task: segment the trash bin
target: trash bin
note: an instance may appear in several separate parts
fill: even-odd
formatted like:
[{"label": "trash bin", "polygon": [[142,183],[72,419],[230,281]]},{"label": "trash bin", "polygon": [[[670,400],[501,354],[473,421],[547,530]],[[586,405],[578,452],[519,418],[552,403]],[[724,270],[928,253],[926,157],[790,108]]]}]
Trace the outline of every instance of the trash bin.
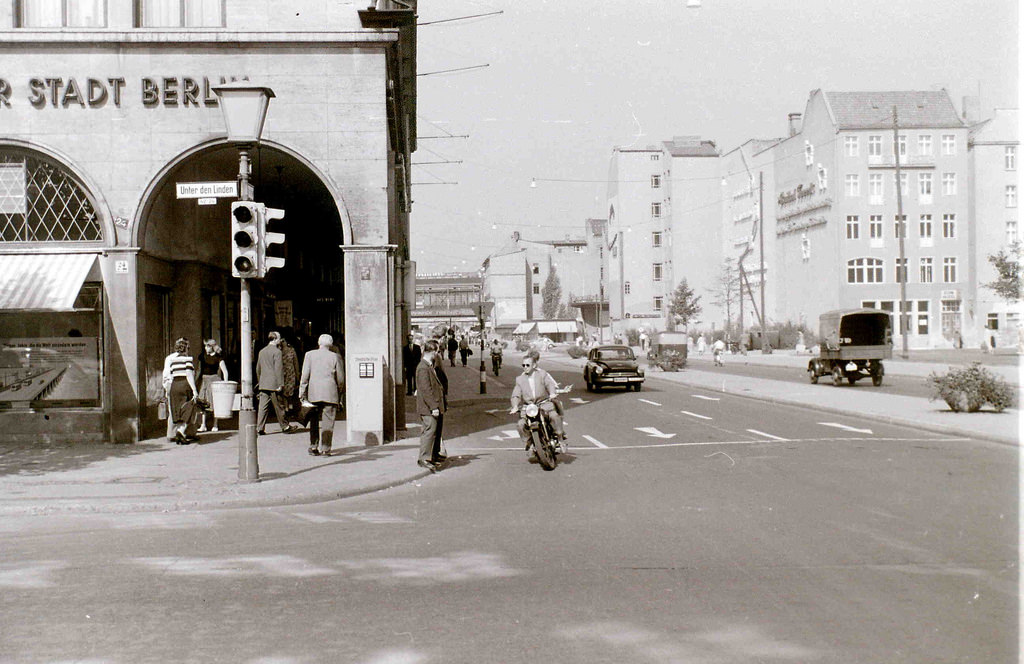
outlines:
[{"label": "trash bin", "polygon": [[217,381],[212,384],[212,394],[214,417],[218,419],[226,419],[232,417],[232,409],[238,386],[237,381]]}]

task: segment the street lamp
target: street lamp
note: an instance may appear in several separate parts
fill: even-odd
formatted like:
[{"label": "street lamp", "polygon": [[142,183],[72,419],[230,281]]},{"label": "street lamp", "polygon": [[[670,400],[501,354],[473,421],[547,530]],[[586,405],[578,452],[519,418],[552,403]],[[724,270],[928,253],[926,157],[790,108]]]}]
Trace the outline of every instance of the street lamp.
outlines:
[{"label": "street lamp", "polygon": [[[239,199],[244,202],[253,200],[253,192],[249,182],[250,165],[249,150],[259,142],[266,118],[269,100],[275,96],[269,87],[254,85],[243,80],[214,87],[213,92],[217,95],[227,130],[227,140],[235,144],[239,154]],[[248,279],[243,277],[240,281],[241,398],[239,421],[239,456],[238,479],[248,481],[259,481],[259,472],[256,433],[256,414],[253,404],[252,338],[251,301]]]}]

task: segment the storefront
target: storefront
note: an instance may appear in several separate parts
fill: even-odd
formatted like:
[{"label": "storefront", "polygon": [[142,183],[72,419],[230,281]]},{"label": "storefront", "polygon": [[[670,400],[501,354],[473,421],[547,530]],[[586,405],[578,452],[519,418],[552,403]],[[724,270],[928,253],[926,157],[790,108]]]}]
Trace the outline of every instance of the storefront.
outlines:
[{"label": "storefront", "polygon": [[408,325],[400,266],[408,259],[408,162],[415,135],[413,69],[406,17],[383,13],[393,22],[365,28],[355,8],[333,9],[328,32],[314,14],[288,32],[248,32],[245,21],[274,24],[272,16],[225,17],[228,28],[213,32],[115,29],[86,31],[12,30],[0,47],[5,64],[0,83],[0,440],[93,440],[131,442],[161,434],[164,425],[156,418],[163,360],[178,336],[188,338],[196,355],[207,337],[221,342],[235,378],[239,373],[238,281],[230,275],[230,195],[183,197],[183,183],[234,182],[238,171],[237,147],[228,143],[213,87],[226,81],[250,80],[275,92],[260,145],[251,151],[254,198],[287,213],[273,230],[285,233],[285,266],[253,285],[253,337],[258,351],[270,329],[284,329],[302,349],[311,347],[320,333],[329,332],[344,344],[349,380],[347,402],[352,442],[382,442],[393,438],[399,356],[396,329]]}]

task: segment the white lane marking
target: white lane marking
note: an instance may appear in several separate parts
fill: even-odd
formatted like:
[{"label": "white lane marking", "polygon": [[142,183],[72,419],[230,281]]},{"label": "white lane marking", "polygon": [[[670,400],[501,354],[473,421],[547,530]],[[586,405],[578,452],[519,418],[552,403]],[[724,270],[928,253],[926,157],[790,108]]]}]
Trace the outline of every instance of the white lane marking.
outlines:
[{"label": "white lane marking", "polygon": [[337,574],[336,570],[318,566],[304,559],[288,555],[270,555],[264,556],[211,557],[145,557],[130,559],[135,563],[156,569],[168,574],[188,576],[228,576],[232,577],[249,576],[304,577]]},{"label": "white lane marking", "polygon": [[634,427],[634,429],[642,432],[652,437],[661,438],[670,438],[674,437],[677,433],[663,433],[658,429],[654,427]]},{"label": "white lane marking", "polygon": [[584,404],[589,403],[589,400],[585,400],[581,398],[577,397],[574,397],[569,400],[573,403],[580,404]]},{"label": "white lane marking", "polygon": [[57,587],[58,583],[57,579],[53,578],[56,573],[69,566],[67,562],[56,560],[42,560],[29,562],[0,565],[0,588],[17,588],[21,589],[34,588]]},{"label": "white lane marking", "polygon": [[596,439],[588,435],[582,435],[582,439],[583,438],[590,442],[597,447],[607,449],[608,446],[604,444]]},{"label": "white lane marking", "polygon": [[[859,441],[912,443],[917,442],[945,443],[970,441],[970,438],[944,437],[904,438],[868,437],[823,437],[819,438],[810,438],[788,439],[777,441],[754,440],[718,441],[671,443],[652,443],[632,445],[619,445],[607,446],[603,448],[615,451],[622,450],[670,448],[697,446],[722,445],[767,445],[775,442],[800,443],[833,443],[837,442],[846,443]],[[486,447],[482,448],[466,447],[458,447],[458,453],[509,451],[523,452],[523,447]],[[584,451],[590,448],[573,447],[573,451]]]},{"label": "white lane marking", "polygon": [[714,418],[687,411],[682,409],[680,412],[689,416],[701,419],[707,420],[711,420]]},{"label": "white lane marking", "polygon": [[638,401],[646,403],[652,405],[656,406],[660,406],[663,404],[642,398],[638,398]]},{"label": "white lane marking", "polygon": [[518,431],[514,430],[502,430],[501,435],[493,436],[489,436],[488,439],[489,440],[501,441],[519,437]]},{"label": "white lane marking", "polygon": [[693,393],[692,397],[705,400],[712,401],[720,401],[720,398],[710,397],[702,395],[694,394]]},{"label": "white lane marking", "polygon": [[501,412],[507,412],[507,409],[503,408],[500,408],[496,409],[491,409],[484,411],[485,413],[489,414],[493,414]]},{"label": "white lane marking", "polygon": [[758,430],[752,429],[747,429],[748,432],[764,437],[774,440],[779,441],[788,442],[788,439],[772,435]]},{"label": "white lane marking", "polygon": [[827,422],[819,422],[818,424],[825,426],[832,427],[847,431],[858,433],[862,433],[871,435],[874,432],[870,429],[865,429],[857,428],[845,425],[839,423]]}]

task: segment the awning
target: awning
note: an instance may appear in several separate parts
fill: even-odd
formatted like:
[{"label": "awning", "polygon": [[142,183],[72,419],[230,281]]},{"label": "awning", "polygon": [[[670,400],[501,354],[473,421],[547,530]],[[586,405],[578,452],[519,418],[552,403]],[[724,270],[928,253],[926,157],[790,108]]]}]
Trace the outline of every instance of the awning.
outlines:
[{"label": "awning", "polygon": [[576,323],[571,321],[537,321],[538,329],[539,334],[577,334],[577,329]]},{"label": "awning", "polygon": [[20,310],[71,311],[82,286],[96,262],[97,254],[34,254],[0,255],[0,311]]},{"label": "awning", "polygon": [[533,330],[537,323],[528,321],[526,322],[521,322],[515,329],[511,334],[528,334]]}]

